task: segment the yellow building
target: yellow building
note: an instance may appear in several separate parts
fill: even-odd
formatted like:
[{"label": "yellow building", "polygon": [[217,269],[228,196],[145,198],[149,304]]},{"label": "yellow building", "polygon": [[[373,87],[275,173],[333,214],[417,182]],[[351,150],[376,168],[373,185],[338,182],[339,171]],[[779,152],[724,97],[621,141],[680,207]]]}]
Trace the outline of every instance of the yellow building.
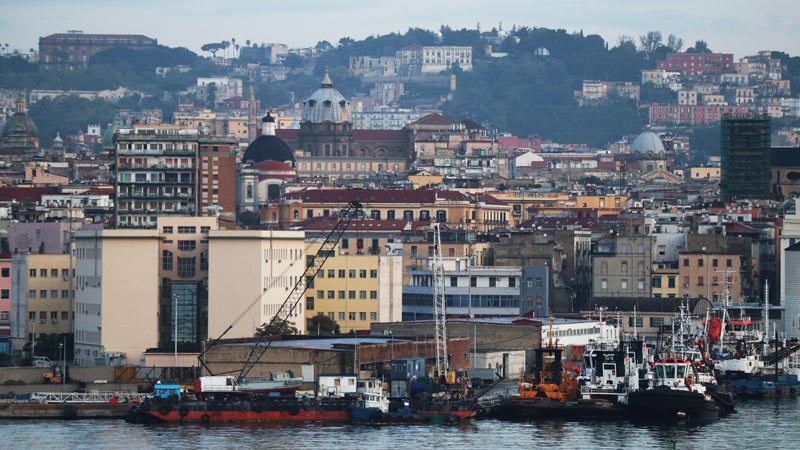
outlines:
[{"label": "yellow building", "polygon": [[695,167],[690,169],[690,178],[694,180],[701,180],[708,179],[719,180],[721,177],[721,167]]},{"label": "yellow building", "polygon": [[13,303],[25,308],[27,321],[26,330],[29,340],[34,337],[38,338],[42,335],[52,335],[71,332],[71,311],[70,268],[69,255],[55,254],[22,254],[13,256],[12,287]]},{"label": "yellow building", "polygon": [[654,269],[651,278],[652,297],[667,298],[675,298],[679,296],[679,288],[678,284],[679,276],[679,272],[678,268],[668,267],[658,267]]}]

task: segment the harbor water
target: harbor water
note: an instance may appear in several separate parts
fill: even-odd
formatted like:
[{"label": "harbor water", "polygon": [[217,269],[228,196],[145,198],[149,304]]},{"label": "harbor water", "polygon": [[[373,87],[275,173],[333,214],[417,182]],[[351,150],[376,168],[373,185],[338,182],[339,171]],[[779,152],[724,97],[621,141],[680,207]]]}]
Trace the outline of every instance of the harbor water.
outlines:
[{"label": "harbor water", "polygon": [[140,425],[126,424],[123,420],[47,421],[6,420],[0,422],[0,449],[121,449],[293,449],[425,449],[430,448],[479,449],[511,449],[550,448],[581,449],[797,449],[800,442],[800,400],[795,398],[740,402],[735,413],[711,424],[694,426],[683,423],[634,423],[623,421],[566,422],[562,421],[508,422],[493,420],[479,420],[453,426],[373,426],[294,424],[290,425]]}]

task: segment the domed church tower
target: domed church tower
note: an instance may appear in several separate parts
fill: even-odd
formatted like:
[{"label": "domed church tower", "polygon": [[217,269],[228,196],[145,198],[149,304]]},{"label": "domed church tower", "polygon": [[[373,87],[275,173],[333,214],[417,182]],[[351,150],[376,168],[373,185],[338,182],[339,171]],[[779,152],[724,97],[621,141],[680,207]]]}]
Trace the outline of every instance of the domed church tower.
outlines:
[{"label": "domed church tower", "polygon": [[0,155],[37,155],[39,148],[39,141],[37,128],[33,121],[26,115],[25,101],[21,93],[16,102],[16,109],[15,114],[8,119],[0,133]]},{"label": "domed church tower", "polygon": [[353,130],[350,118],[349,102],[334,87],[327,70],[319,88],[312,93],[308,99],[303,102],[301,113],[300,129],[297,136],[298,142],[298,147],[311,156],[320,157],[332,157],[353,156]]}]

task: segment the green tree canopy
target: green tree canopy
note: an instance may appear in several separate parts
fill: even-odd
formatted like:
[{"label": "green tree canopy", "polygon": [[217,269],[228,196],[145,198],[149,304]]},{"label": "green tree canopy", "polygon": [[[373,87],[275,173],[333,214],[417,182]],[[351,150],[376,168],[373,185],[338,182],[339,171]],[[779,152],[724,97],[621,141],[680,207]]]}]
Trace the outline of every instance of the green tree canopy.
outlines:
[{"label": "green tree canopy", "polygon": [[269,323],[263,324],[256,329],[256,336],[277,336],[294,335],[299,334],[299,330],[286,320],[281,320],[273,317]]},{"label": "green tree canopy", "polygon": [[338,323],[326,315],[318,314],[308,320],[307,329],[308,334],[312,335],[323,336],[340,335],[340,327]]}]

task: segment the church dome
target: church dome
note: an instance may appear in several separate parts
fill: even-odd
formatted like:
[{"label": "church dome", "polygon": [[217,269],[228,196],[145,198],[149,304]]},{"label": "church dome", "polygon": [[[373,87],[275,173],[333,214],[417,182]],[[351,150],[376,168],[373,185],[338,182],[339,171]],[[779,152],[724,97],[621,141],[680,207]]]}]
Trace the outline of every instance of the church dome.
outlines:
[{"label": "church dome", "polygon": [[21,94],[16,102],[16,109],[15,114],[8,119],[0,133],[0,137],[5,138],[17,138],[38,139],[38,131],[36,126],[25,111],[25,102]]},{"label": "church dome", "polygon": [[665,153],[665,148],[661,140],[656,133],[650,131],[646,131],[637,136],[631,147],[631,153]]},{"label": "church dome", "polygon": [[325,75],[321,83],[320,88],[313,92],[309,98],[303,102],[302,111],[302,122],[320,123],[329,122],[335,123],[350,122],[349,104],[339,91],[335,89],[326,70]]},{"label": "church dome", "polygon": [[282,162],[289,161],[294,161],[293,153],[289,146],[279,137],[272,135],[264,135],[262,134],[248,146],[242,158],[243,162],[252,161],[257,163],[265,160]]}]

